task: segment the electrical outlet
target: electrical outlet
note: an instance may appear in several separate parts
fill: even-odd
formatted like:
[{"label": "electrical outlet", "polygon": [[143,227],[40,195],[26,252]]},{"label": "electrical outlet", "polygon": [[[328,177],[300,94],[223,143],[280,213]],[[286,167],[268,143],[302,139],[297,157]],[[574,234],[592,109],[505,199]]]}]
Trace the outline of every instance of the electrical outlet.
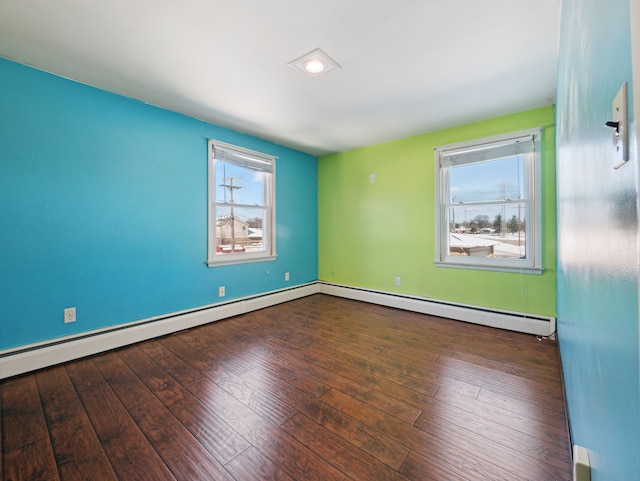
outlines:
[{"label": "electrical outlet", "polygon": [[395,286],[399,286],[398,287],[401,285],[401,278],[399,277],[395,277]]},{"label": "electrical outlet", "polygon": [[218,290],[218,293],[219,297],[224,297],[225,295],[225,286],[220,286]]},{"label": "electrical outlet", "polygon": [[65,308],[64,311],[64,323],[71,323],[76,321],[76,310],[75,306],[70,308]]},{"label": "electrical outlet", "polygon": [[591,481],[591,473],[589,453],[587,449],[578,445],[573,445],[573,481]]},{"label": "electrical outlet", "polygon": [[285,272],[284,276],[284,280],[287,281],[289,281],[290,277],[289,272]]}]

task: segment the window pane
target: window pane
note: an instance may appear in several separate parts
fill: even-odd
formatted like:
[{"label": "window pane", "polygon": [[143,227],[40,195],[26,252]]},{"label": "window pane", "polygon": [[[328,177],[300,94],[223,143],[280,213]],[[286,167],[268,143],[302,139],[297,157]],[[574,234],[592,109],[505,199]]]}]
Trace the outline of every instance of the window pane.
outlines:
[{"label": "window pane", "polygon": [[448,235],[449,255],[502,258],[526,258],[526,238],[525,203],[505,205],[457,206],[448,209],[449,237]]},{"label": "window pane", "polygon": [[260,206],[264,205],[264,192],[265,178],[271,174],[254,170],[246,167],[237,166],[231,163],[217,160],[215,164],[215,179],[216,183],[215,187],[216,203],[255,205]]},{"label": "window pane", "polygon": [[480,202],[524,199],[524,156],[518,156],[470,164],[466,164],[449,168],[450,182],[450,202],[454,204],[459,203]]},{"label": "window pane", "polygon": [[207,263],[209,267],[272,260],[276,259],[275,246],[274,204],[275,170],[276,157],[210,139],[208,143],[209,149],[208,188],[209,195],[208,252]]},{"label": "window pane", "polygon": [[218,207],[216,210],[216,255],[222,255],[234,252],[259,252],[265,250],[265,245],[263,241],[263,228],[265,225],[265,209],[259,208],[244,208]]},{"label": "window pane", "polygon": [[436,147],[435,152],[435,165],[439,180],[436,184],[436,199],[440,199],[437,212],[436,265],[440,267],[451,267],[537,274],[542,272],[541,230],[540,226],[541,198],[541,186],[539,177],[541,166],[541,127],[517,132]]}]

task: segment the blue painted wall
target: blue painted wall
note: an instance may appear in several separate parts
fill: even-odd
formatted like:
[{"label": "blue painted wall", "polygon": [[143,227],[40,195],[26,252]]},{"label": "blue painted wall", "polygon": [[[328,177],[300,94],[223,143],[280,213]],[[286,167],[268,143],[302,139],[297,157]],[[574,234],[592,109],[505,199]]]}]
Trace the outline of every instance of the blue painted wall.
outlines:
[{"label": "blue painted wall", "polygon": [[[589,449],[593,481],[640,480],[640,414],[638,352],[638,220],[636,209],[637,196],[638,154],[633,148],[630,162],[618,170],[613,169],[614,160],[611,131],[603,126],[611,117],[611,103],[624,81],[631,87],[631,48],[628,0],[563,0],[557,111],[558,290],[557,295],[558,329],[573,441]],[[628,106],[633,106],[631,88]],[[632,137],[629,144],[633,147],[636,139]]]},{"label": "blue painted wall", "polygon": [[[226,285],[226,300],[317,280],[317,163],[314,157],[271,143],[144,104],[0,59],[0,349],[8,348],[216,303],[218,285]],[[277,261],[211,268],[205,266],[207,251],[207,138],[213,138],[277,156]],[[64,325],[63,308],[77,306],[77,323]],[[285,271],[290,271],[291,281],[284,282]]]}]

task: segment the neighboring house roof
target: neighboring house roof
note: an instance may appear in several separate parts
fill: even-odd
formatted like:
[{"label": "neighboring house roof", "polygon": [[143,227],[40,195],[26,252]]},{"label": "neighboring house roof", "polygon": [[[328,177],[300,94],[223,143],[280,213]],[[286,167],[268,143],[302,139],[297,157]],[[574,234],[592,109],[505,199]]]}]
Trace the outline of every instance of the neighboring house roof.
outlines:
[{"label": "neighboring house roof", "polygon": [[254,228],[249,228],[248,231],[247,236],[251,239],[262,239],[263,235],[262,233],[262,229]]},{"label": "neighboring house roof", "polygon": [[[230,225],[231,223],[231,217],[225,217],[221,218],[218,218],[215,225],[219,226],[226,225]],[[241,220],[237,218],[235,218],[235,223],[238,224],[238,223],[244,225],[244,226],[248,226],[247,222]]]}]

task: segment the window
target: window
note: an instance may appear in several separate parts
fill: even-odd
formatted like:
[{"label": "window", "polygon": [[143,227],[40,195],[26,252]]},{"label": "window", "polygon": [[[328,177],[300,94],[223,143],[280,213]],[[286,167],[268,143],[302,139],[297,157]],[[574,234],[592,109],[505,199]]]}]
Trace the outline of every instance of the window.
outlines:
[{"label": "window", "polygon": [[541,189],[540,182],[541,160],[541,128],[506,135],[438,147],[435,149],[436,179],[436,266],[535,273],[542,273],[541,244]]},{"label": "window", "polygon": [[209,139],[209,165],[208,186],[209,208],[208,245],[208,266],[213,266],[275,259],[275,220],[274,191],[275,157]]}]

